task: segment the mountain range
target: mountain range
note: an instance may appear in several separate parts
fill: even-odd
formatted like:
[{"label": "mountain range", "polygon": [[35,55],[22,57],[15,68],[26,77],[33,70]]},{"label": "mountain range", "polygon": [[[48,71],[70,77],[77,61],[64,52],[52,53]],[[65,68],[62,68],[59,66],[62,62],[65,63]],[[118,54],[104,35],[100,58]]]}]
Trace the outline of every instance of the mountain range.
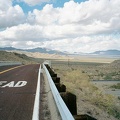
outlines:
[{"label": "mountain range", "polygon": [[59,51],[46,48],[39,48],[41,47],[30,49],[19,49],[11,47],[3,47],[5,48],[0,48],[1,51],[7,51],[5,50],[9,51],[16,50],[21,51],[34,52],[46,53],[51,54],[56,54],[65,55],[66,53]]},{"label": "mountain range", "polygon": [[108,50],[104,51],[97,51],[89,54],[96,55],[120,55],[120,51],[118,50]]},{"label": "mountain range", "polygon": [[[5,48],[0,48],[0,51],[9,51],[16,50],[20,51],[35,52],[45,53],[52,54],[67,55],[67,54],[70,55],[71,53],[59,51],[58,50],[54,50],[46,48],[39,48],[41,47],[30,49],[19,49],[11,47],[3,47]],[[81,53],[77,52],[71,54],[73,55],[104,55],[102,56],[107,55],[115,55],[120,56],[120,50],[108,50],[104,51],[96,51],[92,53],[86,53],[88,54],[84,53],[82,53],[80,52]]]}]

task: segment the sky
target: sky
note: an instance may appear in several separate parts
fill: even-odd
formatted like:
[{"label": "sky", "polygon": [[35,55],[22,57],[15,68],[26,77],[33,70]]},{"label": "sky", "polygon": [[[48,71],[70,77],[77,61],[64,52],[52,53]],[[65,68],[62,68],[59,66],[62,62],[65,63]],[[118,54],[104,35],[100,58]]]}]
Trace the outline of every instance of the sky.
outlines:
[{"label": "sky", "polygon": [[96,51],[103,50],[115,49],[120,50],[120,0],[0,0],[0,47],[13,47],[23,49],[29,49],[39,47],[46,48],[63,51],[67,51],[72,53],[75,52],[81,52],[88,53]]}]

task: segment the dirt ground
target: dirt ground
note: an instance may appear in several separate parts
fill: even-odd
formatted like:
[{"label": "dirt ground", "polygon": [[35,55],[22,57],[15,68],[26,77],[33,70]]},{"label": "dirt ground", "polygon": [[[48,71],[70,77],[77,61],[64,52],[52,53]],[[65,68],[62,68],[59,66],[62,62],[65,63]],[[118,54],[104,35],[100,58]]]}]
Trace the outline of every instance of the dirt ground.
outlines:
[{"label": "dirt ground", "polygon": [[[92,84],[91,85],[89,74],[84,71],[91,66],[95,67],[97,66],[96,62],[94,65],[93,63],[91,64],[83,62],[83,64],[81,63],[75,63],[75,61],[73,66],[73,63],[66,64],[69,62],[60,62],[60,60],[57,64],[57,62],[51,62],[53,63],[52,66],[55,71],[61,79],[61,82],[66,85],[67,89],[67,91],[74,93],[77,97],[77,110],[78,114],[89,114],[99,120],[119,120],[120,118],[120,110],[119,106],[120,104],[120,100],[117,100],[119,99],[115,97],[110,95],[106,95],[102,93],[101,89],[98,88]],[[97,64],[100,65],[102,64]]]}]

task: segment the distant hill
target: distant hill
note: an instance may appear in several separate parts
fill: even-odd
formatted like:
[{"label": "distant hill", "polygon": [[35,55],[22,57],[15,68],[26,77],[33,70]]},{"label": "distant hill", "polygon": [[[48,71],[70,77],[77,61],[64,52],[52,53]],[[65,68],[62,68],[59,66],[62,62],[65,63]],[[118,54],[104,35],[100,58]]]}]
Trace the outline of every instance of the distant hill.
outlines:
[{"label": "distant hill", "polygon": [[46,48],[35,48],[33,49],[27,49],[24,51],[31,52],[38,52],[43,53],[54,54],[58,54],[65,55],[65,53],[60,51],[48,49]]},{"label": "distant hill", "polygon": [[65,51],[63,52],[59,51],[46,48],[41,48],[39,47],[31,49],[19,49],[11,47],[3,47],[5,48],[0,48],[0,51],[8,51],[17,50],[21,51],[34,52],[44,53],[51,54],[67,55],[113,55],[120,56],[120,50],[112,50],[100,51],[96,51],[92,53],[88,53],[76,52],[70,54],[69,52]]},{"label": "distant hill", "polygon": [[14,61],[23,62],[21,63],[26,64],[35,63],[34,59],[30,57],[26,56],[28,55],[16,53],[12,52],[0,51],[0,61]]},{"label": "distant hill", "polygon": [[116,66],[120,68],[120,59],[116,60],[111,63],[111,65]]},{"label": "distant hill", "polygon": [[34,52],[38,52],[42,53],[55,54],[66,55],[66,53],[60,51],[48,49],[46,48],[39,48],[41,47],[30,49],[19,49],[11,47],[3,47],[5,48],[0,48],[1,51],[5,51],[8,50],[6,51],[17,50],[21,51]]},{"label": "distant hill", "polygon": [[0,51],[11,50],[18,50],[18,49],[11,47],[3,47],[5,48],[0,48]]},{"label": "distant hill", "polygon": [[118,50],[109,50],[105,51],[97,51],[89,54],[96,55],[120,55],[120,51]]}]

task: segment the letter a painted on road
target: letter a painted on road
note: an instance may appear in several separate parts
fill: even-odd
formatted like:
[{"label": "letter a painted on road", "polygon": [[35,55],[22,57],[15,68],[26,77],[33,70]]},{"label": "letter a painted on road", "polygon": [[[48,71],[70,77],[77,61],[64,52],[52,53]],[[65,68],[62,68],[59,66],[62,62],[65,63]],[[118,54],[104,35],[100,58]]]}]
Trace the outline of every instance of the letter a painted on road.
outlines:
[{"label": "letter a painted on road", "polygon": [[14,87],[22,87],[26,85],[27,83],[27,81],[18,81]]},{"label": "letter a painted on road", "polygon": [[2,87],[2,88],[7,87],[14,87],[14,81],[11,81],[11,82],[3,86]]}]

